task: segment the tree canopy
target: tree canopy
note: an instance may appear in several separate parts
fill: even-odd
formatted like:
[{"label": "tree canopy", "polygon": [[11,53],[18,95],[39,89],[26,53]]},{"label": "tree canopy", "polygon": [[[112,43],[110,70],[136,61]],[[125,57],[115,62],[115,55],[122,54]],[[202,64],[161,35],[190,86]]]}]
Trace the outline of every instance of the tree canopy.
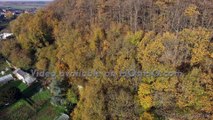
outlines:
[{"label": "tree canopy", "polygon": [[[11,23],[11,29],[15,35],[17,43],[9,42],[11,43],[3,42],[1,50],[2,55],[7,57],[17,65],[27,69],[29,64],[36,69],[52,71],[59,73],[60,71],[67,72],[94,70],[104,72],[97,77],[61,77],[70,85],[79,86],[79,93],[70,88],[63,92],[62,97],[73,103],[77,104],[75,108],[70,114],[74,120],[99,120],[116,119],[127,120],[131,119],[135,120],[172,119],[212,119],[213,77],[213,45],[212,41],[213,29],[213,2],[209,0],[193,1],[185,0],[100,0],[56,0],[46,8],[39,10],[35,15],[27,14],[23,14]],[[110,77],[103,74],[105,72],[114,71],[116,75],[125,70],[150,71],[159,71],[165,76],[148,76],[138,77],[132,76],[128,77],[120,76]],[[181,76],[174,74],[171,76],[164,74],[168,72],[182,73]],[[52,80],[53,90],[57,85],[58,81]],[[20,51],[20,54],[15,54],[14,49]],[[5,45],[9,49],[2,49]],[[56,97],[61,95],[54,94]]]}]

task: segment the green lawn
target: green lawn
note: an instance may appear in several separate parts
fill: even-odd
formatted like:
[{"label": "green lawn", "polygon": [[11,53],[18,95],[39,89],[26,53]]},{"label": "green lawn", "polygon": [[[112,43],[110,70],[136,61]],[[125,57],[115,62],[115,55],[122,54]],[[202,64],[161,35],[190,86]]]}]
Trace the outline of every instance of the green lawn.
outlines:
[{"label": "green lawn", "polygon": [[7,84],[2,85],[0,88],[0,89],[4,89],[3,88],[11,86],[11,87],[15,87],[19,88],[22,93],[25,89],[26,91],[26,89],[28,86],[21,81],[17,80],[15,81],[11,81]]},{"label": "green lawn", "polygon": [[63,113],[64,111],[64,109],[62,108],[56,107],[50,104],[50,101],[51,95],[49,91],[50,90],[44,90],[36,92],[38,93],[31,92],[37,90],[36,86],[36,84],[31,86],[29,89],[24,83],[20,83],[19,81],[14,81],[7,84],[9,85],[18,87],[22,92],[23,94],[27,96],[32,93],[33,93],[31,97],[26,100],[25,98],[21,99],[7,108],[0,110],[0,120],[29,120],[27,119],[34,120],[53,120],[61,114],[59,113]]},{"label": "green lawn", "polygon": [[35,120],[39,120],[37,119],[42,120],[53,120],[59,116],[61,112],[62,113],[65,111],[63,109],[53,106],[48,102],[48,103],[44,105],[42,109],[38,112],[37,111],[36,115],[35,115],[30,119]]},{"label": "green lawn", "polygon": [[[1,60],[0,60],[0,71],[1,73],[1,71],[5,71],[5,68],[8,67],[7,63],[5,61]],[[5,75],[12,73],[12,71],[10,70],[6,72]],[[5,76],[0,73],[0,76],[0,77]]]}]

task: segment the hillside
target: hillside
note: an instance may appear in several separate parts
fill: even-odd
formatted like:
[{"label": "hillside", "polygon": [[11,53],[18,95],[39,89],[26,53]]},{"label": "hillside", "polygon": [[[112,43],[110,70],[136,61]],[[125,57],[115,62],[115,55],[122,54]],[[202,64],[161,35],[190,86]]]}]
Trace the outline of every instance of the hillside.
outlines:
[{"label": "hillside", "polygon": [[[207,0],[194,1],[188,0],[83,0],[57,0],[38,12],[34,15],[30,14],[23,14],[10,24],[10,28],[15,35],[14,41],[3,41],[0,45],[0,51],[1,55],[10,60],[13,64],[26,70],[33,69],[40,71],[48,71],[57,73],[54,78],[45,76],[42,82],[47,83],[49,82],[51,87],[53,103],[67,106],[70,113],[71,118],[75,120],[116,120],[166,120],[170,119],[179,120],[209,120],[213,119],[213,81],[213,0]],[[95,76],[85,75],[89,71],[98,72]],[[84,72],[84,75],[77,76],[73,75],[77,72]],[[54,90],[62,88],[60,92]],[[65,72],[69,74],[59,74]]]}]

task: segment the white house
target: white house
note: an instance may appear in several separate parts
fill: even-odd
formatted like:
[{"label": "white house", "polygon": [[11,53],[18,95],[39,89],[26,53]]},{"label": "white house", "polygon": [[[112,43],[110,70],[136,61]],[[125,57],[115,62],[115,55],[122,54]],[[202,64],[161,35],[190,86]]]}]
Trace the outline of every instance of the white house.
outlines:
[{"label": "white house", "polygon": [[22,81],[28,85],[30,85],[37,80],[36,79],[36,78],[33,77],[29,74],[25,72],[20,69],[16,69],[13,73],[18,79]]},{"label": "white house", "polygon": [[13,33],[4,33],[0,34],[0,40],[3,40],[8,38],[9,37],[13,36]]}]

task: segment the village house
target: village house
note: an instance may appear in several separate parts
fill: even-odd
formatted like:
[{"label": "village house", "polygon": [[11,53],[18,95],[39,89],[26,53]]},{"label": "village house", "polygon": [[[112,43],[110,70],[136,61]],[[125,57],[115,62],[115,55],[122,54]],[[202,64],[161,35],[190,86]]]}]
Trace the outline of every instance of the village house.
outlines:
[{"label": "village house", "polygon": [[20,80],[29,86],[30,85],[36,81],[36,78],[33,77],[29,74],[25,72],[20,69],[16,69],[13,73],[17,78],[18,79]]},{"label": "village house", "polygon": [[10,75],[6,75],[2,77],[0,77],[0,83],[3,84],[4,84],[12,80],[14,80],[13,76],[11,75],[13,74],[8,74]]}]

